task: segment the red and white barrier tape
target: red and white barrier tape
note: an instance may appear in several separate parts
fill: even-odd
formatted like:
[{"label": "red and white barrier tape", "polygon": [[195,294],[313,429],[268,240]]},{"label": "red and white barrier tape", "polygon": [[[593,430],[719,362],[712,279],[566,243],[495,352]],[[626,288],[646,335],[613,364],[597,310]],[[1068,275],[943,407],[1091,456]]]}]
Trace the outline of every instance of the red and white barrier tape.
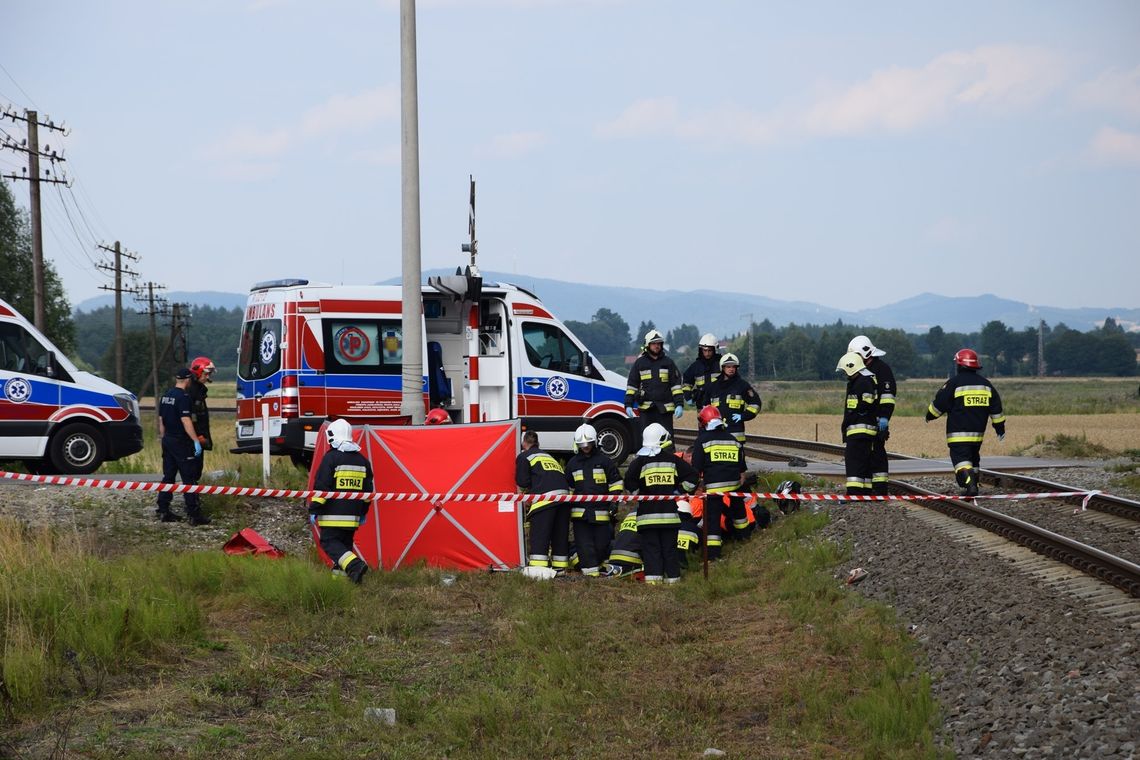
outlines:
[{"label": "red and white barrier tape", "polygon": [[[30,483],[116,490],[161,492],[299,499],[321,497],[326,499],[445,502],[494,502],[513,501],[596,502],[637,500],[642,501],[666,501],[687,498],[682,495],[648,495],[632,497],[624,494],[582,495],[559,494],[475,493],[438,494],[387,492],[335,492],[308,490],[259,488],[255,487],[186,485],[79,477],[36,475],[0,471],[0,478]],[[836,502],[906,500],[918,501],[959,500],[964,498],[998,500],[1021,500],[1079,496],[1084,497],[1081,509],[1085,508],[1089,500],[1101,491],[1069,491],[1036,493],[1002,494],[968,497],[953,495],[856,495],[803,493],[733,492],[725,494],[705,494],[749,498]]]}]

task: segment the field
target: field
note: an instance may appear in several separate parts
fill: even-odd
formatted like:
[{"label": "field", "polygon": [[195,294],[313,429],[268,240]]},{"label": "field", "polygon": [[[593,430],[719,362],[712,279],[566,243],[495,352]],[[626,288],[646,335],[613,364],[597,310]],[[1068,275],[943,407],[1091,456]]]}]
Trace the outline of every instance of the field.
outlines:
[{"label": "field", "polygon": [[[149,497],[0,485],[0,602],[3,606],[0,757],[117,756],[264,757],[353,756],[387,758],[635,757],[694,757],[713,746],[736,758],[943,757],[934,734],[939,719],[912,643],[888,609],[865,603],[834,577],[848,550],[813,537],[826,514],[799,513],[732,552],[705,578],[690,572],[676,588],[651,588],[625,580],[590,582],[576,577],[539,585],[512,574],[456,574],[427,568],[371,574],[361,589],[334,579],[314,560],[305,538],[303,505],[265,500],[211,499],[215,525],[202,529],[156,523]],[[1004,444],[989,435],[982,453],[1050,453],[1046,450],[1071,435],[1088,455],[1139,460],[1140,405],[1133,381],[998,381],[1011,416]],[[837,442],[842,383],[761,385],[765,408],[749,432]],[[900,410],[892,423],[892,450],[945,457],[942,421],[925,425],[920,415],[939,381],[902,382]],[[229,454],[233,421],[219,412],[215,426],[218,445],[206,462],[221,482],[260,485],[260,459]],[[273,539],[288,535],[288,558],[270,562],[227,557],[216,549],[232,532],[251,524]],[[107,468],[119,472],[157,471],[159,459],[152,439],[142,453]],[[274,462],[271,486],[301,487],[304,474],[280,458]],[[371,708],[394,708],[395,726],[377,721]]]}]

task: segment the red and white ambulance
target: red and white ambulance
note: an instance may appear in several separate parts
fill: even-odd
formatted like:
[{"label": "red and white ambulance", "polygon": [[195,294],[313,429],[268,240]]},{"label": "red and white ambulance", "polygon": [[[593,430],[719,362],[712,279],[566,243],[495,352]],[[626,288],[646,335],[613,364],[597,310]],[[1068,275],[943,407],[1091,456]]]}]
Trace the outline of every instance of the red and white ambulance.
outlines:
[{"label": "red and white ambulance", "polygon": [[[520,419],[525,429],[538,432],[544,450],[573,452],[573,430],[586,420],[597,428],[600,448],[620,463],[630,454],[634,439],[624,411],[625,378],[600,366],[577,337],[532,293],[511,284],[488,284],[468,267],[467,273],[430,280],[422,289],[424,378],[423,393],[425,409],[444,408],[456,423]],[[296,279],[259,283],[251,289],[241,333],[237,378],[236,451],[261,452],[263,413],[267,408],[270,453],[291,455],[298,463],[310,460],[319,429],[327,419],[345,418],[354,423],[390,424],[408,421],[401,416],[403,343],[401,287],[395,286],[337,286]]]},{"label": "red and white ambulance", "polygon": [[143,438],[137,397],[126,389],[78,368],[38,330],[12,306],[0,299],[0,460],[22,460],[31,472],[43,474],[89,474],[104,462],[127,456],[143,449]]}]

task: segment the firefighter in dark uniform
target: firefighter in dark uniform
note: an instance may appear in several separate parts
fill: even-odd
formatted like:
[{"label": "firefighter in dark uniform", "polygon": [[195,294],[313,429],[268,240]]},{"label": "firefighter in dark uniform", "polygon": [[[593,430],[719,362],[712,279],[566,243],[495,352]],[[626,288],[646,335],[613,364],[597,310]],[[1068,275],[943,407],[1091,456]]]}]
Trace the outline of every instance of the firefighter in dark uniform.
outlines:
[{"label": "firefighter in dark uniform", "polygon": [[866,368],[861,355],[855,352],[848,352],[839,361],[835,370],[844,372],[847,378],[844,414],[841,427],[845,453],[846,493],[850,495],[872,495],[871,460],[873,446],[878,433],[879,397],[874,374]]},{"label": "firefighter in dark uniform", "polygon": [[683,384],[682,388],[686,404],[699,409],[706,405],[705,397],[708,383],[720,370],[720,355],[717,351],[717,339],[711,333],[707,333],[699,339],[697,357],[684,372],[682,378]]},{"label": "firefighter in dark uniform", "polygon": [[654,329],[645,334],[645,349],[634,363],[628,375],[625,402],[627,415],[631,418],[636,416],[635,407],[639,410],[643,430],[653,423],[660,424],[671,436],[674,419],[679,419],[683,415],[684,400],[681,375],[673,360],[664,353],[664,339],[660,332]]},{"label": "firefighter in dark uniform", "polygon": [[[596,429],[587,423],[576,428],[574,439],[577,452],[568,462],[565,469],[571,492],[576,495],[620,494],[623,489],[622,480],[614,461],[596,447],[597,435]],[[570,506],[570,516],[582,574],[591,577],[599,576],[601,563],[608,555],[612,538],[612,515],[616,513],[616,501],[573,501]]]},{"label": "firefighter in dark uniform", "polygon": [[877,419],[878,432],[872,451],[871,467],[872,471],[872,494],[877,495],[888,495],[889,467],[886,443],[889,438],[889,422],[895,409],[897,388],[892,369],[882,358],[886,352],[876,347],[867,336],[860,335],[855,337],[849,342],[848,351],[859,353],[863,358],[866,368],[874,374],[879,393],[879,415]]},{"label": "firefighter in dark uniform", "polygon": [[[189,368],[180,368],[175,375],[175,386],[166,391],[160,398],[158,406],[163,469],[162,483],[174,484],[176,477],[180,477],[184,485],[197,485],[200,468],[198,464],[202,449],[192,422],[191,400],[187,390],[192,376]],[[186,516],[192,525],[206,525],[212,521],[201,512],[199,496],[195,493],[183,493]],[[173,492],[163,491],[158,494],[156,514],[162,522],[177,522],[184,519],[169,509],[173,500]]]},{"label": "firefighter in dark uniform", "polygon": [[707,404],[717,407],[728,430],[742,444],[746,441],[745,425],[747,421],[755,418],[761,412],[762,402],[759,396],[745,379],[739,375],[739,361],[735,354],[727,353],[720,358],[720,373],[708,383],[705,399]]},{"label": "firefighter in dark uniform", "polygon": [[726,514],[733,531],[745,532],[748,527],[743,498],[738,496],[726,497],[720,494],[742,491],[742,478],[747,466],[741,444],[727,429],[719,411],[715,406],[709,405],[699,411],[698,419],[701,430],[693,450],[692,465],[702,481],[706,495],[704,501],[704,514],[707,539],[707,556],[710,561],[720,559],[723,549],[722,514]]},{"label": "firefighter in dark uniform", "polygon": [[[369,501],[339,498],[312,497],[309,508],[310,519],[318,527],[320,547],[333,562],[333,574],[346,576],[355,583],[360,584],[369,566],[353,549],[355,531],[364,522],[369,506]],[[314,491],[370,492],[374,490],[373,473],[370,463],[353,440],[352,427],[346,420],[340,419],[330,422],[325,431],[329,447],[319,463],[313,486]]]},{"label": "firefighter in dark uniform", "polygon": [[962,349],[955,354],[954,361],[958,368],[957,373],[942,386],[929,406],[925,416],[927,423],[947,413],[946,438],[956,480],[965,496],[977,495],[979,488],[977,469],[980,465],[980,451],[988,419],[1001,442],[1004,438],[1006,430],[1006,419],[998,392],[990,381],[978,373],[981,367],[976,353],[970,349]]},{"label": "firefighter in dark uniform", "polygon": [[608,557],[602,568],[601,575],[608,577],[632,574],[641,570],[643,566],[640,551],[640,539],[637,529],[637,515],[635,510],[627,514],[620,522]]},{"label": "firefighter in dark uniform", "polygon": [[209,411],[207,403],[208,391],[208,384],[212,382],[216,368],[212,360],[207,357],[196,357],[190,365],[191,379],[190,384],[187,390],[191,400],[191,418],[194,426],[197,439],[201,445],[203,453],[196,458],[197,474],[196,478],[200,480],[204,467],[204,452],[213,449],[213,445],[210,429]]},{"label": "firefighter in dark uniform", "polygon": [[[670,435],[661,424],[652,423],[643,430],[643,446],[627,468],[624,484],[627,491],[645,496],[654,495],[677,495],[694,491],[697,484],[697,473],[685,460],[676,455]],[[680,557],[678,551],[678,532],[681,522],[676,501],[671,499],[637,501],[637,529],[641,544],[640,551],[645,570],[645,581],[651,584],[674,583],[680,580]]]},{"label": "firefighter in dark uniform", "polygon": [[[570,567],[569,537],[570,523],[570,506],[568,502],[539,499],[530,503],[526,513],[530,524],[530,536],[527,563],[529,567],[551,568],[564,571]],[[519,488],[533,494],[568,495],[568,482],[562,466],[554,457],[539,448],[537,433],[528,430],[522,436],[522,449],[516,460],[516,483]]]}]

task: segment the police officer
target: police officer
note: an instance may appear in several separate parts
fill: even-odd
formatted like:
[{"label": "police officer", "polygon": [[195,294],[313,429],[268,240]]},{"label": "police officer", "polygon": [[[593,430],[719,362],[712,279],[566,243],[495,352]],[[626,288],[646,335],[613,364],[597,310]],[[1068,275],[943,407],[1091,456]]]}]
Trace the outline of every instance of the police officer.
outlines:
[{"label": "police officer", "polygon": [[[614,461],[596,447],[597,433],[593,425],[583,424],[575,430],[574,439],[577,452],[568,462],[565,469],[571,492],[576,495],[621,494],[622,480]],[[599,576],[601,562],[608,556],[612,534],[612,517],[616,512],[616,501],[573,501],[569,509],[582,575],[593,577]]]},{"label": "police officer", "polygon": [[697,357],[684,372],[682,377],[683,383],[682,389],[686,403],[699,409],[706,405],[705,396],[707,384],[720,370],[720,355],[717,351],[717,338],[710,333],[706,333],[699,340]]},{"label": "police officer", "polygon": [[[187,391],[192,375],[191,371],[186,367],[178,369],[175,375],[175,385],[161,396],[158,406],[163,469],[162,483],[174,484],[176,477],[180,477],[184,485],[197,485],[200,468],[198,461],[203,451],[192,421],[191,399]],[[183,493],[185,510],[191,525],[206,525],[212,521],[201,512],[199,496],[195,493]],[[173,500],[173,492],[163,491],[158,494],[156,514],[162,522],[177,522],[184,518],[169,509]]]},{"label": "police officer", "polygon": [[[310,519],[319,528],[319,541],[321,548],[334,563],[333,574],[346,576],[355,583],[360,584],[369,566],[354,550],[354,534],[367,516],[369,501],[343,498],[312,497],[309,509]],[[346,419],[337,419],[327,425],[325,432],[329,447],[318,465],[313,488],[318,491],[353,492],[370,492],[374,490],[373,473],[370,463],[353,440],[352,428]]]},{"label": "police officer", "polygon": [[739,375],[739,361],[734,353],[726,353],[719,359],[720,373],[709,382],[705,397],[707,404],[717,407],[730,433],[743,444],[746,440],[745,422],[756,417],[761,410],[762,402],[759,396],[745,379]]},{"label": "police officer", "polygon": [[[569,502],[538,499],[530,503],[527,512],[527,518],[530,523],[530,537],[527,563],[529,567],[539,567],[566,570],[570,564],[569,548],[570,506]],[[528,430],[522,437],[522,449],[516,460],[516,483],[519,488],[534,494],[563,495],[568,494],[568,482],[562,466],[554,457],[539,448],[537,433]]]},{"label": "police officer", "polygon": [[663,348],[664,338],[658,330],[652,328],[645,336],[645,348],[633,365],[628,375],[625,402],[627,416],[635,417],[635,404],[640,413],[643,429],[654,423],[660,424],[671,436],[674,419],[679,419],[683,415],[684,400],[681,375],[673,360],[666,355]]},{"label": "police officer", "polygon": [[[624,483],[626,491],[643,495],[677,495],[694,491],[698,480],[696,471],[675,452],[670,434],[661,424],[651,423],[643,431],[643,446],[627,468]],[[680,580],[680,557],[678,551],[678,531],[681,523],[676,500],[639,500],[636,510],[637,530],[640,541],[640,552],[645,570],[645,582],[651,584],[674,583]]]},{"label": "police officer", "polygon": [[891,367],[881,358],[886,352],[876,347],[867,336],[858,335],[849,342],[848,351],[859,353],[863,359],[866,368],[874,374],[879,392],[879,416],[877,420],[878,432],[872,450],[871,466],[872,472],[872,494],[877,495],[888,495],[889,469],[886,441],[889,437],[889,422],[896,407],[896,382]]},{"label": "police officer", "polygon": [[212,360],[207,357],[201,356],[194,359],[190,365],[191,379],[187,391],[191,400],[191,416],[197,439],[201,445],[203,453],[196,457],[196,479],[200,480],[204,468],[204,451],[212,451],[213,445],[210,429],[209,411],[207,403],[208,385],[212,381],[216,368]]},{"label": "police officer", "polygon": [[838,362],[836,371],[845,373],[847,380],[844,412],[841,426],[842,438],[845,445],[846,494],[851,495],[870,495],[872,490],[871,477],[871,463],[872,449],[878,433],[879,397],[874,374],[866,368],[861,355],[855,352],[847,352]]},{"label": "police officer", "polygon": [[977,372],[982,368],[975,350],[961,349],[953,356],[958,372],[942,386],[929,406],[925,416],[927,423],[947,413],[946,438],[956,480],[965,496],[976,496],[979,489],[977,469],[980,465],[980,451],[988,418],[998,436],[999,441],[1003,440],[1006,432],[1006,419],[998,392],[991,382]]}]

